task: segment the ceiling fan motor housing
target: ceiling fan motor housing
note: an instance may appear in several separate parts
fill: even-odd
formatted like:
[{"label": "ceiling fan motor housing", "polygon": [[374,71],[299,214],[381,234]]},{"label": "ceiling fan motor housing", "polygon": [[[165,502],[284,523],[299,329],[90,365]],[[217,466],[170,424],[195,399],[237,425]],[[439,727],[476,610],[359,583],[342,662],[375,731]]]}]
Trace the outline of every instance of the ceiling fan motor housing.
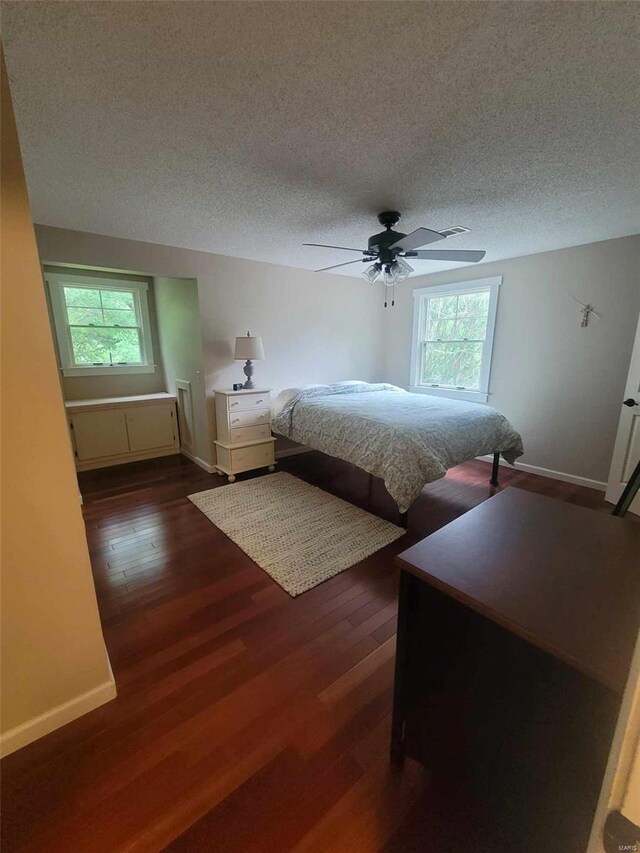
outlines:
[{"label": "ceiling fan motor housing", "polygon": [[372,236],[368,240],[368,248],[370,252],[374,252],[379,254],[380,260],[384,263],[391,263],[394,259],[395,255],[399,250],[395,251],[388,248],[402,238],[406,236],[406,234],[389,229]]},{"label": "ceiling fan motor housing", "polygon": [[378,216],[378,221],[385,226],[386,230],[370,237],[368,240],[368,247],[369,251],[378,253],[379,259],[383,264],[392,263],[394,259],[396,252],[392,251],[389,247],[407,235],[403,233],[392,230],[392,226],[397,224],[402,215],[397,211],[382,211]]}]

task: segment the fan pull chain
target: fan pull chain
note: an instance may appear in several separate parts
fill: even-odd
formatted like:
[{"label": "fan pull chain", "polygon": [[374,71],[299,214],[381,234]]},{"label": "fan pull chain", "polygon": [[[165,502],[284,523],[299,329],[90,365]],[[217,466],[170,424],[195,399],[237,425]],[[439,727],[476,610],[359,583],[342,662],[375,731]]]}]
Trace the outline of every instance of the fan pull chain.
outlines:
[{"label": "fan pull chain", "polygon": [[395,284],[394,282],[392,289],[392,299],[391,306],[394,307],[395,305]]}]

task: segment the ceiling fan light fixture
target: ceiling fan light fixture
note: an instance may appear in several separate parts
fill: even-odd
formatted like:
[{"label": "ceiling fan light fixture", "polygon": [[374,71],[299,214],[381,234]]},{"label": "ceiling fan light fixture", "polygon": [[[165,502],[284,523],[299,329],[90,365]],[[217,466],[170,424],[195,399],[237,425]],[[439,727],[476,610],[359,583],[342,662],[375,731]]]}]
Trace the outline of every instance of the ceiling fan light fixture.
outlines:
[{"label": "ceiling fan light fixture", "polygon": [[364,270],[362,274],[365,279],[371,283],[373,283],[377,280],[380,275],[383,266],[379,263],[375,263],[371,265],[371,266]]},{"label": "ceiling fan light fixture", "polygon": [[395,274],[396,280],[399,283],[405,281],[414,270],[414,268],[412,267],[401,258],[397,256],[392,268]]},{"label": "ceiling fan light fixture", "polygon": [[396,265],[399,267],[409,275],[415,271],[413,267],[410,266],[403,258],[398,256],[395,260]]},{"label": "ceiling fan light fixture", "polygon": [[397,282],[396,273],[391,264],[386,264],[384,270],[383,276],[384,284],[389,287],[394,285]]}]

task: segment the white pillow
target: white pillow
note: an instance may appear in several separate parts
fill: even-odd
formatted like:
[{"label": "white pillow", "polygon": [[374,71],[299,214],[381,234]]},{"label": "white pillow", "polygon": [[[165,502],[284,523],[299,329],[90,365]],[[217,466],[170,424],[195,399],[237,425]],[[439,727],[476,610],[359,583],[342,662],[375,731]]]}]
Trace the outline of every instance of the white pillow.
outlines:
[{"label": "white pillow", "polygon": [[274,398],[272,398],[271,405],[272,416],[275,417],[285,406],[289,402],[297,396],[301,391],[321,387],[326,387],[321,383],[319,384],[310,384],[298,387],[284,389]]}]

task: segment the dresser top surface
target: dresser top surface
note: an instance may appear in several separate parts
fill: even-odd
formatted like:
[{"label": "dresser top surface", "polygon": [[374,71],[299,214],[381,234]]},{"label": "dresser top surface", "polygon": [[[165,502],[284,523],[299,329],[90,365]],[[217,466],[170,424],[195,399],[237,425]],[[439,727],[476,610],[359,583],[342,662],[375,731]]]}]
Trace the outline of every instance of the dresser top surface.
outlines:
[{"label": "dresser top surface", "polygon": [[262,394],[269,393],[271,389],[265,388],[253,388],[251,389],[242,389],[238,390],[230,389],[214,389],[214,394],[227,395],[235,395],[258,394]]},{"label": "dresser top surface", "polygon": [[430,585],[620,693],[624,687],[640,620],[640,524],[630,518],[620,518],[509,487],[402,553],[397,559],[401,567]]}]

